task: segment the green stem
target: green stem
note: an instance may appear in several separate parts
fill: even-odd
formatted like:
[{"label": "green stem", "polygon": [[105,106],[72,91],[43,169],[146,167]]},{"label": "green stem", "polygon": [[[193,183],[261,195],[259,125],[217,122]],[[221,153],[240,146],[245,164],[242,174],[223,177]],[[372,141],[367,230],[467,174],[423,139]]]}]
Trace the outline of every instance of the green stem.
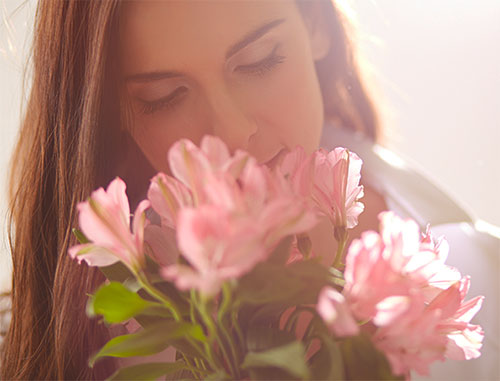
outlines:
[{"label": "green stem", "polygon": [[[193,376],[196,377],[201,380],[202,379],[207,375],[207,372],[205,371],[203,371],[198,368],[191,366],[193,365],[188,365],[186,368],[190,371],[192,372]],[[195,372],[200,374],[202,377],[194,375]]]},{"label": "green stem", "polygon": [[245,341],[243,333],[239,325],[238,318],[237,316],[238,312],[235,308],[231,313],[231,318],[234,329],[235,328],[238,338],[238,339],[240,342],[240,346],[245,347]]},{"label": "green stem", "polygon": [[239,380],[240,377],[239,368],[238,363],[239,365],[239,357],[238,355],[232,339],[224,325],[220,325],[223,334],[230,347],[232,357],[231,362],[235,371],[236,375],[236,376]]},{"label": "green stem", "polygon": [[314,317],[309,323],[304,334],[303,339],[306,340],[308,339],[313,329]]},{"label": "green stem", "polygon": [[306,353],[308,353],[309,350],[313,340],[316,339],[320,340],[321,345],[320,349],[320,351],[323,346],[323,342],[321,337],[317,335],[311,335],[311,336],[304,340],[304,345]]},{"label": "green stem", "polygon": [[[209,366],[215,371],[220,368],[213,354],[212,347],[214,337],[212,333],[208,327],[209,331],[209,342],[204,342],[205,352],[207,356],[207,361],[209,362]],[[193,308],[191,312],[191,318],[195,321],[194,306],[197,306],[203,320],[205,319],[202,312],[200,309],[198,304],[195,290],[191,290],[191,304]]]},{"label": "green stem", "polygon": [[214,324],[214,328],[216,331],[216,340],[218,344],[221,349],[223,356],[228,364],[231,375],[235,375],[237,373],[235,368],[236,368],[233,362],[231,357],[230,357],[226,348],[226,346],[219,335],[218,334],[215,326]]},{"label": "green stem", "polygon": [[182,319],[178,311],[178,309],[174,302],[166,297],[163,293],[151,284],[147,278],[143,273],[138,273],[136,276],[141,286],[152,296],[161,302],[162,302],[165,307],[171,311],[174,318],[177,322],[181,321]]},{"label": "green stem", "polygon": [[207,369],[204,359],[200,358],[199,361],[200,359],[201,366],[204,371],[207,371]]},{"label": "green stem", "polygon": [[195,308],[194,304],[193,295],[194,290],[191,291],[190,309],[190,317],[191,321],[193,324],[197,324],[198,322],[195,315]]},{"label": "green stem", "polygon": [[228,283],[224,283],[222,287],[223,296],[221,305],[218,311],[218,321],[221,322],[230,304],[231,298],[231,292],[230,287]]},{"label": "green stem", "polygon": [[[198,358],[195,358],[193,359],[196,366],[196,368],[195,369],[199,372],[201,372],[201,368],[200,361]],[[194,374],[192,375],[198,379],[202,379],[200,378],[196,375],[193,373]]]},{"label": "green stem", "polygon": [[197,304],[198,309],[203,320],[209,332],[209,336],[213,344],[214,338],[220,348],[223,356],[226,360],[230,369],[231,375],[234,375],[235,373],[234,365],[232,360],[228,354],[226,347],[222,341],[217,331],[217,327],[215,326],[214,322],[206,308],[206,304],[205,301],[201,301],[201,302]]},{"label": "green stem", "polygon": [[334,267],[340,270],[342,270],[343,264],[342,265],[342,260],[344,249],[346,245],[348,236],[347,233],[338,241],[338,245],[336,254],[333,266]]},{"label": "green stem", "polygon": [[[200,372],[200,370],[192,365],[192,364],[189,359],[186,355],[182,353],[183,358],[186,363],[188,366],[188,368],[191,372],[194,378],[199,379],[200,379],[199,376],[196,375],[194,371],[199,372]],[[196,363],[196,359],[194,359],[195,361],[195,365]]]},{"label": "green stem", "polygon": [[298,320],[299,314],[303,312],[309,312],[313,315],[313,319],[314,317],[316,312],[314,308],[306,306],[297,306],[295,310],[292,312],[285,325],[284,329],[289,332],[293,332],[293,331]]},{"label": "green stem", "polygon": [[[181,316],[178,311],[177,307],[174,302],[167,298],[162,292],[152,285],[144,274],[138,273],[136,277],[143,288],[152,296],[163,303],[165,307],[171,311],[175,321],[179,322],[183,320]],[[197,352],[203,355],[203,352],[196,342],[190,338],[187,338],[188,342],[194,347]],[[181,352],[185,362],[193,369],[197,369],[194,368],[185,354]],[[196,371],[201,372],[200,369]]]},{"label": "green stem", "polygon": [[298,317],[297,309],[293,311],[290,316],[286,322],[284,329],[289,332],[291,333],[294,331]]},{"label": "green stem", "polygon": [[221,367],[218,363],[218,362],[214,356],[212,351],[212,347],[210,343],[204,343],[205,349],[206,352],[208,357],[207,360],[208,361],[210,366],[214,371],[214,372]]},{"label": "green stem", "polygon": [[239,356],[235,347],[233,339],[229,333],[223,321],[225,315],[230,305],[231,301],[231,291],[229,283],[224,283],[222,287],[223,297],[221,305],[218,312],[218,322],[222,332],[227,341],[229,345],[237,373],[237,377],[240,378],[239,371],[239,367],[237,366],[239,363]]},{"label": "green stem", "polygon": [[[199,324],[198,320],[196,319],[194,301],[194,290],[191,291],[190,310],[190,318],[192,323],[196,325]],[[208,352],[206,346],[205,347],[205,359],[210,362],[210,367],[214,365],[210,359],[211,353]],[[197,343],[193,342],[192,344],[199,353],[203,354],[203,352],[199,346],[198,347]],[[205,370],[207,369],[205,363],[203,359],[200,359],[202,363],[202,365]],[[216,368],[212,369],[215,371]]]}]

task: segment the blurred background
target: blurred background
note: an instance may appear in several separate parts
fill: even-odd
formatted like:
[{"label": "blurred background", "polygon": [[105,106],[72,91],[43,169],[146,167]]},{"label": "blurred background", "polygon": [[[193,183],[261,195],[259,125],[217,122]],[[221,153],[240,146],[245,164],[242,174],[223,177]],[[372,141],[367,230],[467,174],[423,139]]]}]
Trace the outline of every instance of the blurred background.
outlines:
[{"label": "blurred background", "polygon": [[[497,199],[500,194],[500,48],[500,0],[467,1],[457,0],[337,0],[357,25],[359,49],[366,60],[367,75],[374,81],[376,100],[382,107],[383,119],[390,131],[385,145],[400,155],[442,188],[475,216],[485,222],[481,225],[498,236],[500,223],[500,207]],[[6,232],[6,178],[8,162],[17,131],[23,99],[22,86],[24,68],[31,38],[33,17],[36,6],[35,0],[0,0],[0,134],[0,292],[9,288],[11,267]]]}]

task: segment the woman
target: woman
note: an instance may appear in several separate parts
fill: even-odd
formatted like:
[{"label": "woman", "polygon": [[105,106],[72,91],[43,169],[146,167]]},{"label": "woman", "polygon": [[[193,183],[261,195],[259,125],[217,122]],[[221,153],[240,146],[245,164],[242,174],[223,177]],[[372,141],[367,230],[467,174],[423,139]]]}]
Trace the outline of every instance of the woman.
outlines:
[{"label": "woman", "polygon": [[[218,135],[233,149],[245,148],[262,163],[272,162],[282,150],[300,144],[310,152],[319,146],[324,124],[341,126],[347,130],[360,132],[374,142],[379,136],[376,113],[360,78],[342,17],[332,1],[189,1],[175,2],[61,1],[39,2],[36,23],[33,54],[34,74],[30,98],[13,162],[11,185],[11,207],[14,230],[12,248],[14,271],[12,297],[13,319],[2,350],[2,378],[45,379],[105,378],[115,367],[113,360],[102,361],[93,370],[87,367],[88,356],[115,334],[85,315],[86,293],[91,293],[104,279],[98,270],[79,266],[67,256],[67,247],[74,243],[70,230],[75,224],[76,204],[97,187],[105,185],[117,174],[127,181],[129,197],[134,203],[142,199],[150,177],[158,170],[166,171],[166,152],[173,141],[185,136],[196,142],[206,133]],[[387,207],[381,194],[367,186],[364,201],[366,208],[351,239],[364,230],[377,228],[376,214]],[[315,250],[327,250],[333,240],[325,226],[319,225],[313,237]]]},{"label": "woman", "polygon": [[[85,316],[86,295],[105,279],[97,270],[79,266],[67,256],[67,248],[74,242],[69,228],[75,225],[76,203],[87,197],[90,191],[119,175],[127,181],[130,199],[139,200],[151,175],[165,166],[164,154],[173,140],[186,136],[196,141],[205,133],[218,134],[233,148],[246,148],[261,162],[267,162],[282,148],[304,143],[309,151],[318,146],[324,118],[335,121],[347,128],[363,132],[374,140],[377,135],[376,115],[359,76],[341,15],[330,1],[300,2],[191,2],[43,1],[38,4],[33,47],[33,83],[11,171],[12,252],[13,258],[12,321],[3,347],[1,375],[5,379],[84,378],[102,378],[109,375],[114,366],[112,360],[102,362],[93,369],[87,367],[88,356],[110,338],[108,329]],[[177,99],[175,111],[166,100],[174,92]],[[164,74],[165,70],[185,72],[179,78]]]}]

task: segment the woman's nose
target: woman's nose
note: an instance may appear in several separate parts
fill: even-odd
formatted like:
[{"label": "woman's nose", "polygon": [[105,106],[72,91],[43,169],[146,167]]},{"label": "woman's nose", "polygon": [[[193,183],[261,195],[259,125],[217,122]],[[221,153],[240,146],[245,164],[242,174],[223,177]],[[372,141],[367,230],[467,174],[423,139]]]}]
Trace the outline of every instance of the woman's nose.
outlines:
[{"label": "woman's nose", "polygon": [[208,102],[210,110],[210,114],[211,132],[221,138],[232,152],[237,149],[248,149],[250,139],[257,132],[258,128],[256,121],[252,117],[247,108],[230,93],[224,89],[215,90],[213,88],[208,98]]}]

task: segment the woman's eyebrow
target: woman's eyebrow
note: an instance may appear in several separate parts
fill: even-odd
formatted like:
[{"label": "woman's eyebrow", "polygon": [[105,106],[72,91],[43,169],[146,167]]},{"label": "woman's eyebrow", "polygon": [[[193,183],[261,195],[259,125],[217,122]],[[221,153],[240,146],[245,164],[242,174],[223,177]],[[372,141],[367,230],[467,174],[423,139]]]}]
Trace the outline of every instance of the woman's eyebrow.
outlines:
[{"label": "woman's eyebrow", "polygon": [[[226,60],[251,43],[263,36],[273,28],[279,25],[285,21],[285,18],[280,18],[266,23],[248,33],[240,40],[232,45],[228,48],[225,56]],[[125,78],[125,82],[149,82],[164,79],[182,76],[183,73],[176,71],[156,71],[152,72],[140,73],[130,75]]]},{"label": "woman's eyebrow", "polygon": [[226,60],[242,49],[246,46],[258,39],[264,35],[273,28],[279,25],[286,20],[282,18],[268,22],[254,30],[251,31],[244,36],[241,40],[230,46],[226,53]]}]

